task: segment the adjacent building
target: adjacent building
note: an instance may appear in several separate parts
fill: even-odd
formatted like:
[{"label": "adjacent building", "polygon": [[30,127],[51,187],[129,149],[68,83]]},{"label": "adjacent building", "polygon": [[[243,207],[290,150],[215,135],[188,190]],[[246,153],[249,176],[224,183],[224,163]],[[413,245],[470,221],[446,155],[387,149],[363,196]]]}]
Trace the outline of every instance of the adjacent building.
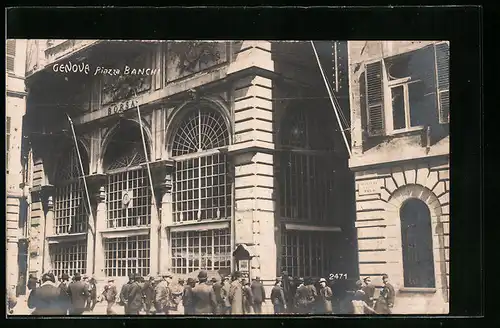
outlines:
[{"label": "adjacent building", "polygon": [[[6,43],[6,150],[6,257],[7,268],[6,273],[7,288],[16,290],[16,286],[25,284],[27,272],[27,260],[28,204],[29,199],[25,185],[26,180],[29,176],[29,152],[25,152],[26,146],[22,133],[23,119],[26,109],[26,93],[24,80],[26,59],[26,40],[20,40],[8,39]],[[16,292],[23,292],[22,288]]]},{"label": "adjacent building", "polygon": [[348,164],[355,175],[356,185],[356,222],[358,243],[359,271],[361,277],[388,274],[396,290],[394,313],[448,313],[449,295],[449,227],[450,221],[449,202],[449,46],[447,42],[416,41],[349,41],[349,80],[352,128],[351,133],[353,154]]},{"label": "adjacent building", "polygon": [[[352,277],[358,276],[354,200],[354,181],[348,165],[348,156],[311,44],[306,42],[234,41],[200,42],[60,40],[32,40],[29,45],[26,83],[29,89],[26,136],[31,142],[34,166],[31,186],[30,269],[40,273],[51,270],[56,274],[80,272],[95,275],[99,280],[109,276],[123,282],[130,272],[155,275],[164,271],[185,274],[201,269],[229,272],[238,268],[271,283],[284,269],[294,276],[326,277],[333,272]],[[322,65],[334,89],[346,92],[348,81],[335,75],[347,66],[347,42],[316,42]],[[73,120],[78,146],[77,150],[68,117]],[[345,54],[332,61],[332,53],[343,48]],[[342,117],[349,118],[349,106],[343,106]],[[339,101],[349,101],[347,94]]]}]

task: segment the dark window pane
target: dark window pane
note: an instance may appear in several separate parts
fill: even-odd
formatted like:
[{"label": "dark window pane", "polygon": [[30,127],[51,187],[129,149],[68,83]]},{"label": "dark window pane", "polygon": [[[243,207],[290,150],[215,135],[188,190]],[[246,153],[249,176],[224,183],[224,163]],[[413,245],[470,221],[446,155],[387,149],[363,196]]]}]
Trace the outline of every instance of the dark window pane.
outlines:
[{"label": "dark window pane", "polygon": [[434,98],[432,94],[430,98],[425,96],[425,87],[422,81],[408,84],[409,101],[410,113],[410,123],[412,127],[416,126],[420,126],[424,125],[432,119],[428,114],[428,106],[432,106],[432,103],[428,103]]},{"label": "dark window pane", "polygon": [[395,130],[405,128],[406,126],[405,120],[404,97],[404,89],[402,85],[397,87],[391,88],[392,105],[393,113],[393,125]]}]

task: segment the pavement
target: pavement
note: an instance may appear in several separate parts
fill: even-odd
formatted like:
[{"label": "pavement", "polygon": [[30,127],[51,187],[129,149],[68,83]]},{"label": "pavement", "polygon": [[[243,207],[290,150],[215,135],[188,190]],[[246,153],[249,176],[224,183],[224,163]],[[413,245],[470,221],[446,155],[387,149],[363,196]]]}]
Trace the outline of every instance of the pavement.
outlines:
[{"label": "pavement", "polygon": [[[27,303],[27,296],[22,295],[18,297],[17,304],[14,309],[12,316],[20,315],[22,316],[31,315],[32,310],[28,308]],[[84,312],[83,315],[86,316],[101,316],[106,314],[107,302],[100,302],[95,305],[94,311],[90,312]],[[262,306],[263,314],[273,314],[273,307],[270,301],[266,301]],[[116,305],[112,308],[116,313],[116,315],[124,315],[124,310],[122,306]],[[171,311],[170,314],[173,315],[183,315],[183,310],[182,306],[179,306],[178,311]]]}]

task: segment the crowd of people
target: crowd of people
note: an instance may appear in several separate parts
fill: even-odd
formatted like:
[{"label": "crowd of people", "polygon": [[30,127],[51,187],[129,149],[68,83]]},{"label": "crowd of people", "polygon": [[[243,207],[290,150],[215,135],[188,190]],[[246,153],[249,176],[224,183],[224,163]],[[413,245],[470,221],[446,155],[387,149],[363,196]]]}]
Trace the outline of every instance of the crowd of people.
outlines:
[{"label": "crowd of people", "polygon": [[[206,271],[201,270],[196,278],[179,279],[176,285],[172,283],[173,275],[168,273],[155,277],[143,277],[138,274],[129,274],[129,281],[123,285],[119,291],[111,277],[101,293],[97,293],[97,283],[95,279],[77,273],[71,278],[66,274],[62,275],[58,285],[52,272],[44,274],[40,281],[31,275],[27,286],[29,290],[28,307],[33,310],[32,315],[81,315],[85,312],[92,312],[98,302],[107,302],[106,315],[116,315],[116,307],[121,306],[125,315],[164,315],[175,314],[196,315],[228,315],[263,314],[262,306],[266,299],[266,292],[263,284],[259,277],[249,280],[237,271],[228,276],[209,279]],[[340,298],[332,290],[334,283],[325,279],[292,278],[284,271],[281,276],[277,277],[269,297],[274,309],[274,314],[331,314],[335,313],[370,314],[390,314],[394,303],[394,289],[390,283],[387,275],[383,275],[384,286],[380,291],[379,296],[375,297],[376,286],[372,285],[370,277],[366,277],[363,281],[357,281],[355,289],[348,292]],[[338,307],[339,301],[345,305]]]}]

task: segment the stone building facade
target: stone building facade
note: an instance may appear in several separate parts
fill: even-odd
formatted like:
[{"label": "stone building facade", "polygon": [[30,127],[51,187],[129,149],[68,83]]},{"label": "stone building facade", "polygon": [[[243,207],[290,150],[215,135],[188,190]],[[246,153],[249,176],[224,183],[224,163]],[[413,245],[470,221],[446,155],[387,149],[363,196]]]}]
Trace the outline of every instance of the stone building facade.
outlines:
[{"label": "stone building facade", "polygon": [[[354,186],[345,150],[311,46],[306,42],[235,41],[221,42],[187,42],[63,40],[59,41],[35,40],[30,43],[27,82],[29,93],[26,135],[31,141],[34,161],[30,231],[30,266],[39,273],[50,270],[56,274],[81,272],[96,276],[99,280],[111,276],[123,281],[130,272],[153,275],[167,270],[180,275],[200,269],[230,271],[247,267],[250,275],[270,283],[283,269],[295,276],[327,276],[333,271],[357,275],[354,209],[344,204],[354,203]],[[331,43],[317,43],[322,65],[332,77],[332,47]],[[239,246],[249,253],[250,261],[237,263],[232,253]],[[66,114],[72,118],[78,140],[81,166]],[[86,177],[88,198],[82,175]]]},{"label": "stone building facade", "polygon": [[27,272],[27,250],[26,246],[27,228],[27,201],[29,201],[24,184],[30,172],[26,171],[28,155],[23,156],[23,148],[25,144],[22,133],[23,119],[26,109],[26,94],[24,81],[26,57],[26,41],[10,39],[6,43],[6,161],[6,257],[8,265],[7,276],[7,288],[14,289],[19,285],[24,285]]},{"label": "stone building facade", "polygon": [[352,154],[349,164],[355,175],[356,187],[356,223],[358,243],[359,273],[361,277],[371,276],[374,282],[382,285],[381,274],[388,274],[397,291],[393,313],[449,313],[449,226],[450,222],[449,201],[450,182],[449,177],[449,53],[447,42],[415,41],[349,41],[349,85],[350,89]]}]

